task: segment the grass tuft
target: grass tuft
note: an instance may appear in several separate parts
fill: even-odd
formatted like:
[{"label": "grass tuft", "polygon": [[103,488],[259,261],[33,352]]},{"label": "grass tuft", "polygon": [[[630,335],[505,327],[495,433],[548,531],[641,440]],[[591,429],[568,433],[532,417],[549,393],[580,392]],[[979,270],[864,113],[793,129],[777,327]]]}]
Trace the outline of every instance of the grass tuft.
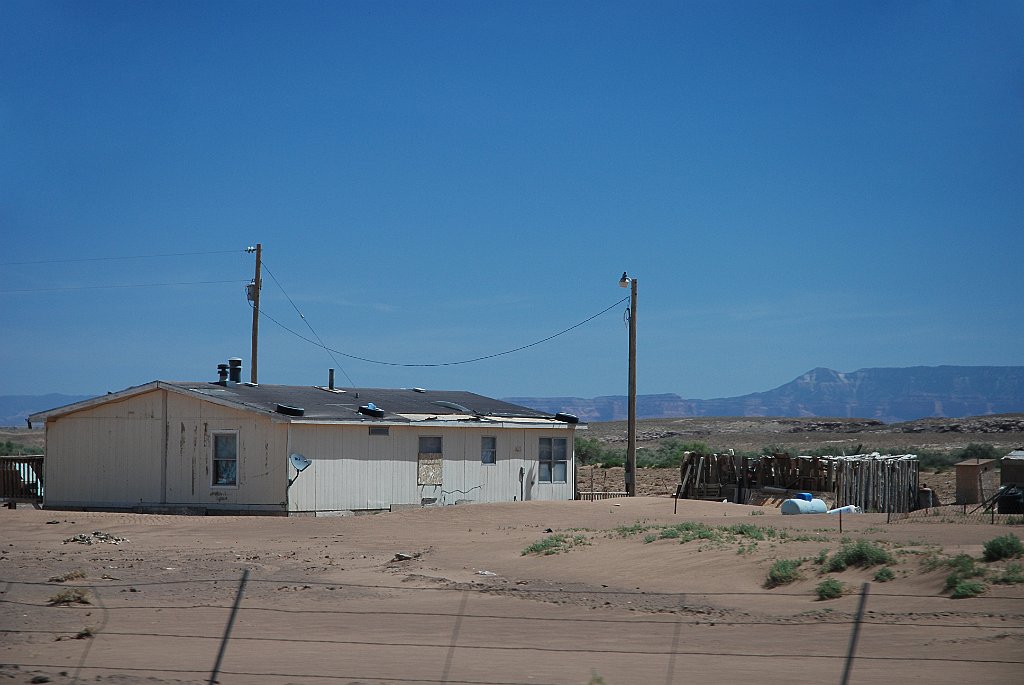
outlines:
[{"label": "grass tuft", "polygon": [[815,591],[819,600],[827,600],[839,598],[843,595],[845,588],[844,584],[838,580],[833,578],[829,578],[822,581],[816,586]]},{"label": "grass tuft", "polygon": [[50,606],[68,606],[72,604],[91,604],[87,590],[79,588],[68,588],[52,596],[48,601]]},{"label": "grass tuft", "polygon": [[1018,558],[1024,555],[1024,545],[1018,537],[1011,533],[994,538],[985,543],[983,547],[983,557],[986,562],[998,561],[1003,559]]},{"label": "grass tuft", "polygon": [[889,552],[877,545],[863,539],[850,543],[845,543],[841,549],[830,559],[824,565],[824,572],[838,572],[843,571],[850,567],[856,567],[869,568],[873,566],[884,564],[893,564],[897,562]]},{"label": "grass tuft", "polygon": [[796,559],[779,559],[774,562],[769,570],[765,584],[765,588],[772,588],[791,583],[797,580],[800,576],[799,571],[799,567],[802,562]]}]

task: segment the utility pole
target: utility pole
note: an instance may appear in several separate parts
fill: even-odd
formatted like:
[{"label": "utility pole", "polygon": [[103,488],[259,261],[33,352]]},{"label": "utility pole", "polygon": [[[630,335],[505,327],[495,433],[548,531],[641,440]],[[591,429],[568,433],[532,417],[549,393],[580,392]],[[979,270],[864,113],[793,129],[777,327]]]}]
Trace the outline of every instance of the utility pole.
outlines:
[{"label": "utility pole", "polygon": [[252,332],[251,359],[250,365],[251,371],[251,383],[258,384],[258,341],[259,309],[261,285],[261,261],[262,247],[260,242],[254,248],[247,248],[248,252],[255,251],[255,274],[250,290],[250,299],[253,305]]},{"label": "utility pole", "polygon": [[636,494],[636,327],[637,293],[638,280],[634,277],[630,279],[625,271],[619,282],[621,287],[626,287],[627,283],[631,288],[631,293],[629,315],[629,343],[628,398],[627,444],[627,451],[625,467],[625,484],[627,495],[633,498]]}]

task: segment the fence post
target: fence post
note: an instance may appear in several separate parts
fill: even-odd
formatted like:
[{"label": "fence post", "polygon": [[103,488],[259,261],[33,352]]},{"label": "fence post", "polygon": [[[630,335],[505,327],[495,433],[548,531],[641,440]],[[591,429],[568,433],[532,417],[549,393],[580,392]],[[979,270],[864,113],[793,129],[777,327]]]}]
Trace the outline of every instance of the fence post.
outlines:
[{"label": "fence post", "polygon": [[217,679],[230,635],[240,604],[249,575],[249,569],[245,569],[243,572],[233,607],[228,620],[213,670],[207,685],[213,685],[218,682]]},{"label": "fence post", "polygon": [[855,653],[868,593],[869,583],[865,582],[863,586],[853,630],[851,637],[846,661],[841,681],[841,685],[847,685],[849,681],[849,677]]}]

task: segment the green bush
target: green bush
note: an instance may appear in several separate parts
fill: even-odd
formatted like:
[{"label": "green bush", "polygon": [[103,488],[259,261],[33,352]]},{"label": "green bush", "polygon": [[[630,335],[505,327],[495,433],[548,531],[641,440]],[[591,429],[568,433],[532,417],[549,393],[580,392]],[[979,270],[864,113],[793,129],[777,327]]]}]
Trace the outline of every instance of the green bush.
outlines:
[{"label": "green bush", "polygon": [[981,594],[986,590],[985,585],[977,581],[965,580],[960,580],[952,588],[951,598],[958,599],[974,597]]},{"label": "green bush", "polygon": [[1010,533],[1005,535],[994,538],[985,543],[983,547],[983,558],[989,562],[1012,558],[1018,558],[1024,555],[1024,545],[1016,535]]},{"label": "green bush", "polygon": [[704,442],[685,442],[674,438],[670,438],[659,443],[657,447],[653,449],[644,450],[637,455],[637,468],[677,468],[681,465],[685,451],[711,454],[710,448]]},{"label": "green bush", "polygon": [[897,561],[884,549],[864,539],[851,543],[847,543],[830,559],[826,562],[824,568],[824,572],[840,572],[851,566],[867,568],[883,564],[893,564]]},{"label": "green bush", "polygon": [[19,443],[8,440],[6,441],[0,442],[0,456],[15,456],[35,454],[41,452],[41,450],[32,448]]},{"label": "green bush", "polygon": [[1009,563],[1001,574],[995,577],[992,582],[999,584],[1020,584],[1024,583],[1024,567],[1017,563]]},{"label": "green bush", "polygon": [[826,600],[838,598],[842,596],[845,587],[843,583],[833,578],[829,578],[822,581],[816,586],[815,591],[819,600]]},{"label": "green bush", "polygon": [[537,542],[530,545],[522,550],[521,555],[527,555],[531,554],[540,555],[549,555],[571,550],[575,546],[590,544],[584,535],[575,535],[571,537],[563,534],[554,534],[544,538]]},{"label": "green bush", "polygon": [[802,561],[794,559],[780,559],[775,561],[769,570],[765,585],[766,588],[772,588],[791,583],[795,581],[799,578],[799,567]]},{"label": "green bush", "polygon": [[887,582],[895,579],[895,573],[890,567],[886,566],[877,571],[874,576],[874,580],[877,582]]}]

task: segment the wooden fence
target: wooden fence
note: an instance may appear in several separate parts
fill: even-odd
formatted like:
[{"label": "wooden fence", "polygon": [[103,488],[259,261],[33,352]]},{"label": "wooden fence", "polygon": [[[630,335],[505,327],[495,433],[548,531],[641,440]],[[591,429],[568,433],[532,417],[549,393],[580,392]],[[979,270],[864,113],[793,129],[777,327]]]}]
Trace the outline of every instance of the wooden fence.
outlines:
[{"label": "wooden fence", "polygon": [[44,494],[43,464],[44,460],[44,455],[22,455],[20,456],[0,456],[0,499],[11,503],[19,501],[37,503],[42,503]]}]

